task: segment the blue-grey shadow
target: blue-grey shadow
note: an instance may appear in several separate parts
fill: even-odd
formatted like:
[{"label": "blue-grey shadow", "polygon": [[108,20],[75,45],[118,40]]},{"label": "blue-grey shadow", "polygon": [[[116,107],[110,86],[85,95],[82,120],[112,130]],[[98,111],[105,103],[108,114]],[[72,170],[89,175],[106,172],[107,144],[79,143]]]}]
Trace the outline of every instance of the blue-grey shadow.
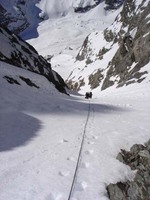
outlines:
[{"label": "blue-grey shadow", "polygon": [[[39,16],[40,13],[42,12],[41,9],[36,6],[35,2],[30,1],[32,2],[30,2],[31,6],[30,4],[30,9],[32,13],[31,17],[30,15],[31,24],[30,22],[29,27],[27,27],[24,31],[19,34],[21,35],[19,35],[22,39],[27,40],[34,38],[37,38],[39,35],[37,29],[39,24],[42,20]],[[38,1],[40,0],[36,0],[36,3],[40,2]]]},{"label": "blue-grey shadow", "polygon": [[33,38],[37,38],[39,35],[37,31],[38,25],[39,24],[35,24],[31,27],[30,27],[20,34],[20,37],[24,40],[28,40]]},{"label": "blue-grey shadow", "polygon": [[[109,114],[107,113],[114,115],[114,114],[118,114],[121,112],[130,112],[130,109],[126,107],[122,107],[120,106],[102,103],[96,103],[95,100],[91,99],[92,100],[85,100],[84,96],[78,96],[74,97],[65,95],[58,95],[55,99],[52,100],[51,97],[45,98],[42,99],[42,108],[38,106],[38,102],[40,102],[40,98],[39,101],[37,96],[37,106],[34,100],[33,101],[30,105],[30,106],[29,110],[26,107],[27,111],[32,111],[31,110],[31,108],[33,113],[36,112],[36,113],[54,115],[63,115],[61,116],[70,115],[86,115],[89,109],[90,110],[94,110],[95,113],[100,113],[101,115],[105,114]],[[50,107],[51,102],[50,104],[51,101],[54,102]],[[32,107],[31,105],[32,103]]]},{"label": "blue-grey shadow", "polygon": [[20,146],[27,144],[27,142],[31,141],[37,134],[38,130],[40,130],[41,126],[41,125],[40,121],[35,118],[24,113],[22,112],[12,111],[10,112],[4,112],[0,117],[0,152],[4,151],[8,151]]}]

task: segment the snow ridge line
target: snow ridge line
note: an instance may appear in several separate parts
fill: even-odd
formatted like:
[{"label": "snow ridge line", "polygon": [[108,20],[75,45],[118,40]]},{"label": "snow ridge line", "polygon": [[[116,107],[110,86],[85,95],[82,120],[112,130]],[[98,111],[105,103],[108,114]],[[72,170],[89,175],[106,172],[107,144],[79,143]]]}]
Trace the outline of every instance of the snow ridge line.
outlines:
[{"label": "snow ridge line", "polygon": [[74,187],[77,179],[77,175],[81,159],[82,159],[81,157],[82,153],[83,145],[84,147],[84,142],[86,134],[86,130],[89,119],[91,109],[90,100],[89,101],[88,112],[87,117],[84,128],[82,138],[82,140],[80,148],[78,157],[76,166],[74,174],[73,179],[71,186],[71,187],[68,198],[67,200],[70,200],[74,191]]}]

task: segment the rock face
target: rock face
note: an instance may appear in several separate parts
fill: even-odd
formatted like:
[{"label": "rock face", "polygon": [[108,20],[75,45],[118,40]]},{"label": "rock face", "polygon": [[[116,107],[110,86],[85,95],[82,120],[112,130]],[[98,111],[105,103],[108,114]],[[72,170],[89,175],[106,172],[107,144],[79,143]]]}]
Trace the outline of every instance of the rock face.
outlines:
[{"label": "rock face", "polygon": [[112,184],[108,185],[107,189],[110,200],[150,200],[150,140],[144,145],[146,146],[140,145],[134,145],[128,153],[127,151],[123,150],[122,149],[117,158],[122,162],[130,166],[132,170],[137,170],[136,174],[133,181],[130,182],[130,181],[123,183],[120,182],[116,184]]},{"label": "rock face", "polygon": [[[113,39],[119,42],[119,47],[112,60],[108,67],[107,75],[104,80],[102,87],[102,90],[105,89],[111,85],[111,81],[112,77],[117,77],[113,83],[116,82],[118,87],[136,82],[140,82],[145,79],[143,75],[148,73],[147,71],[141,70],[149,61],[150,55],[150,31],[149,33],[150,27],[150,2],[146,5],[144,5],[144,1],[137,7],[135,6],[135,2],[127,1],[126,2],[123,9],[120,15],[120,22],[122,22],[122,26],[116,37]],[[124,30],[128,27],[127,31]]]},{"label": "rock face", "polygon": [[40,9],[36,7],[36,4],[40,1],[38,0],[31,0],[33,1],[27,0],[10,0],[12,1],[6,0],[0,0],[0,23],[1,25],[6,27],[14,33],[17,34],[19,34],[25,30],[29,27],[33,27],[34,26],[39,22],[42,20],[39,18],[39,14],[41,11]]},{"label": "rock face", "polygon": [[51,65],[41,56],[37,53],[37,51],[30,45],[17,36],[6,29],[1,27],[0,30],[0,42],[1,46],[0,53],[0,61],[2,61],[21,68],[26,69],[35,73],[41,74],[41,75],[45,76],[48,80],[54,84],[57,89],[61,92],[66,93],[66,85],[60,75],[51,69]]},{"label": "rock face", "polygon": [[[96,87],[91,83],[98,82],[96,85],[102,90],[114,85],[117,87],[126,86],[132,83],[139,83],[143,81],[147,76],[148,71],[144,68],[150,61],[150,21],[150,0],[135,1],[125,0],[121,13],[117,17],[114,23],[109,27],[102,32],[95,32],[88,35],[83,44],[76,58],[76,62],[82,63],[83,68],[75,74],[76,70],[75,69],[69,78],[68,83],[76,84],[78,81],[78,74],[82,74],[80,72],[84,72],[85,66],[89,68],[89,72],[86,71],[86,75],[88,74],[88,80],[92,74],[92,80],[95,79],[95,81],[90,81],[86,84],[89,85],[91,89]],[[97,73],[100,69],[102,78],[97,78]],[[87,77],[81,75],[80,79],[87,79]]]},{"label": "rock face", "polygon": [[[80,13],[86,12],[97,6],[98,4],[102,2],[102,0],[93,0],[93,3],[90,5],[83,6],[82,3],[83,1],[80,2],[79,6],[74,8],[74,11],[77,12],[82,12]],[[122,5],[124,0],[105,0],[106,7],[104,8],[107,10],[117,9]]]},{"label": "rock face", "polygon": [[[6,27],[11,31],[13,31],[16,35],[20,34],[22,38],[28,39],[24,33],[22,34],[23,31],[26,31],[26,29],[30,29],[28,31],[28,35],[32,33],[34,28],[34,32],[35,32],[39,22],[48,19],[48,15],[45,11],[40,9],[38,5],[39,4],[40,4],[42,0],[10,0],[0,0],[0,23],[1,25]],[[84,0],[85,1],[81,0],[76,3],[76,0],[72,1],[72,5],[74,9],[75,12],[82,12],[82,13],[86,12],[95,7],[100,3],[103,1],[101,0],[92,0],[88,1]],[[61,6],[61,2],[58,6],[56,2],[56,7],[57,7]],[[68,0],[68,4],[70,4],[69,0]],[[54,9],[56,9],[55,7],[54,5]],[[64,14],[65,16],[65,12],[64,10]]]},{"label": "rock face", "polygon": [[107,6],[104,8],[107,10],[113,9],[117,9],[123,4],[124,0],[105,0],[105,2]]},{"label": "rock face", "polygon": [[93,8],[95,8],[100,2],[101,4],[101,0],[94,0],[92,4],[90,6],[90,4],[85,6],[81,4],[85,4],[81,2],[83,2],[82,0],[79,5],[79,6],[74,8],[74,12],[78,12],[83,13],[88,11],[92,9]]}]

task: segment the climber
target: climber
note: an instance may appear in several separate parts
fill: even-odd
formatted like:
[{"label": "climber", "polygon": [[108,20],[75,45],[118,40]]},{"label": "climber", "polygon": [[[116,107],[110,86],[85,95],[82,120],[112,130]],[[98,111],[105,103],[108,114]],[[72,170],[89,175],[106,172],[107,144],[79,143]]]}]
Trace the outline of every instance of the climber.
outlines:
[{"label": "climber", "polygon": [[92,98],[92,92],[86,92],[85,97],[86,99],[91,98]]}]

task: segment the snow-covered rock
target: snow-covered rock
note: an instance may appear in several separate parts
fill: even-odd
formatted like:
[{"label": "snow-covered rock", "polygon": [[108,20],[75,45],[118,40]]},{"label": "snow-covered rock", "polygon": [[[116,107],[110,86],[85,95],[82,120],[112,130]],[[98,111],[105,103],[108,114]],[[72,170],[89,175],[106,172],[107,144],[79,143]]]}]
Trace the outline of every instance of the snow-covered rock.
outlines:
[{"label": "snow-covered rock", "polygon": [[88,35],[83,44],[76,58],[76,62],[74,66],[74,69],[71,73],[67,81],[69,86],[73,89],[78,90],[83,90],[84,87],[91,89],[98,87],[103,90],[113,85],[117,87],[130,84],[130,83],[141,82],[146,78],[148,73],[150,70],[146,67],[149,62],[150,54],[150,45],[149,41],[150,35],[149,31],[150,29],[150,1],[130,1],[126,0],[124,4],[123,8],[121,12],[117,17],[114,23],[108,28],[101,32],[96,31]]},{"label": "snow-covered rock", "polygon": [[27,30],[28,34],[28,38],[33,37],[37,37],[37,33],[36,29],[38,25],[38,23],[42,20],[39,18],[39,14],[41,11],[36,5],[38,2],[38,0],[31,0],[33,1],[27,0],[4,0],[6,1],[0,0],[0,10],[2,11],[0,15],[0,24],[1,24],[6,27],[10,30],[17,34],[23,32],[23,37],[25,34]]},{"label": "snow-covered rock", "polygon": [[123,162],[125,164],[130,166],[132,170],[135,170],[136,172],[134,179],[131,181],[123,182],[119,182],[115,184],[109,184],[107,188],[110,200],[122,200],[137,199],[144,200],[149,199],[150,195],[150,189],[149,191],[150,181],[150,154],[150,139],[145,145],[137,144],[132,146],[132,147],[129,151],[121,150],[121,154],[120,152],[117,157],[119,161]]},{"label": "snow-covered rock", "polygon": [[[150,27],[149,19],[150,9],[150,1],[143,1],[138,4],[135,2],[126,1],[123,9],[119,17],[120,17],[121,27],[117,35],[114,39],[114,44],[117,40],[119,47],[114,56],[110,64],[109,63],[107,74],[102,86],[102,90],[116,83],[118,87],[129,84],[137,82],[142,82],[146,78],[146,74],[150,71],[143,67],[149,63],[150,53],[150,35],[149,31]],[[111,81],[114,76],[114,82]]]},{"label": "snow-covered rock", "polygon": [[[88,11],[94,8],[98,5],[104,1],[100,0],[50,0],[52,1],[46,0],[31,0],[33,1],[27,0],[4,0],[6,1],[0,0],[0,24],[7,27],[10,30],[17,34],[20,34],[21,37],[27,40],[28,39],[34,38],[38,37],[38,33],[37,29],[40,23],[41,22],[48,19],[52,19],[64,17],[70,13],[78,12],[83,13]],[[105,8],[105,3],[104,6]]]},{"label": "snow-covered rock", "polygon": [[51,65],[41,56],[40,56],[34,48],[30,45],[17,36],[6,29],[2,28],[0,28],[0,41],[1,45],[0,56],[0,61],[2,61],[21,68],[40,74],[46,77],[49,81],[53,83],[58,90],[62,92],[66,92],[65,87],[67,86],[66,85],[60,75],[56,72],[51,69]]}]

